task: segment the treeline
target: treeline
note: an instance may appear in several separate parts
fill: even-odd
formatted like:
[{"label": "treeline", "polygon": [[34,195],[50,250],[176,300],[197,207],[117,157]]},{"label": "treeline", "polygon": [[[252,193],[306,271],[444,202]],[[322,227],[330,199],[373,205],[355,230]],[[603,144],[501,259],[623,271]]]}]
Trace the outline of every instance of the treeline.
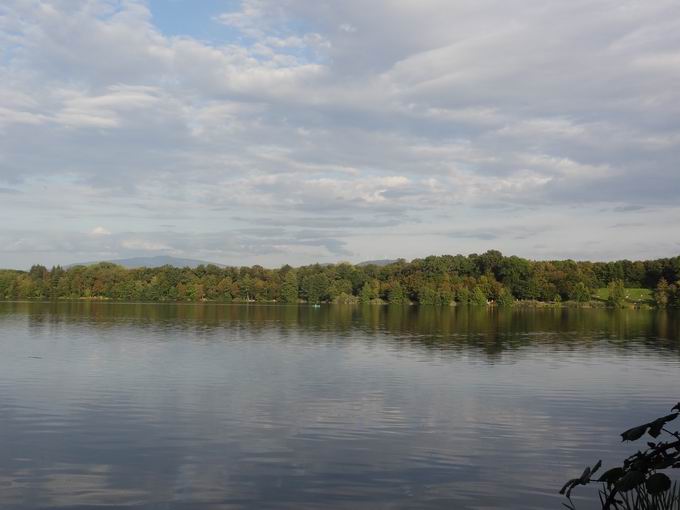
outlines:
[{"label": "treeline", "polygon": [[0,300],[105,299],[127,301],[177,302],[185,301],[315,303],[321,302],[418,304],[445,305],[455,303],[484,305],[491,303],[502,305],[511,304],[517,299],[543,302],[570,301],[583,303],[592,301],[595,288],[610,287],[609,302],[616,307],[625,300],[625,288],[654,288],[657,304],[664,306],[680,306],[680,257],[643,261],[590,262],[562,261],[533,261],[514,256],[507,257],[493,250],[480,255],[433,256],[408,262],[401,260],[385,266],[340,264],[330,265],[313,265],[296,268],[287,265],[277,269],[267,269],[260,266],[223,268],[211,265],[188,268],[171,267],[128,269],[109,263],[66,268],[35,265],[28,271],[0,270]]}]

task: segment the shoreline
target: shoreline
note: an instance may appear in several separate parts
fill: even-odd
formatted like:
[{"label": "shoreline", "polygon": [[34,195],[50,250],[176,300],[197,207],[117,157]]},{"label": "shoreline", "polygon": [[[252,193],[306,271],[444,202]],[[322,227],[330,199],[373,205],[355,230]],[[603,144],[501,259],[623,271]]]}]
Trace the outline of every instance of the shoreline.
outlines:
[{"label": "shoreline", "polygon": [[529,308],[568,309],[633,310],[655,310],[676,309],[672,307],[664,308],[648,303],[631,303],[618,307],[612,307],[601,301],[595,300],[583,303],[574,301],[552,302],[545,302],[533,300],[515,300],[512,304],[502,305],[490,302],[485,305],[466,303],[453,302],[449,304],[422,304],[415,302],[396,304],[381,300],[373,300],[369,302],[354,302],[327,301],[316,303],[301,301],[294,303],[287,303],[279,301],[237,300],[225,301],[204,299],[198,301],[182,300],[161,300],[155,301],[129,300],[120,300],[104,297],[81,297],[79,298],[70,298],[23,300],[0,300],[0,304],[7,303],[37,303],[47,304],[70,303],[87,303],[165,305],[259,305],[282,306],[302,306],[314,307],[320,305],[331,305],[360,307],[368,306],[403,307],[418,307],[438,309],[452,308],[495,309]]}]

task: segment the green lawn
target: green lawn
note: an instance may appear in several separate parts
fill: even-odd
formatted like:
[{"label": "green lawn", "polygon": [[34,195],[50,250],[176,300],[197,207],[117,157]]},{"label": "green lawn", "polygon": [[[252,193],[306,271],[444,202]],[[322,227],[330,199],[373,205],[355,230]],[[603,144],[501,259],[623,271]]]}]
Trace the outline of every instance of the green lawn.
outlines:
[{"label": "green lawn", "polygon": [[[654,300],[653,296],[653,292],[651,289],[641,288],[626,288],[625,291],[627,300],[632,303],[646,303],[653,304]],[[606,301],[609,295],[608,288],[600,288],[596,290],[595,298],[598,300]]]}]

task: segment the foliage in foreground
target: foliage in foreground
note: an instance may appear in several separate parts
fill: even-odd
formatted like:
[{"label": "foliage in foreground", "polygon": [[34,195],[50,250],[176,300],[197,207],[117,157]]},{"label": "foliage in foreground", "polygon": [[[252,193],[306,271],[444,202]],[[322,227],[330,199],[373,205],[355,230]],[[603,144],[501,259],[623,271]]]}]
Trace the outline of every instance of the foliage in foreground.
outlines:
[{"label": "foliage in foreground", "polygon": [[170,301],[265,302],[294,303],[301,302],[379,303],[437,305],[461,304],[510,306],[517,300],[551,303],[571,302],[585,304],[591,303],[596,289],[608,286],[606,302],[610,307],[629,306],[631,288],[655,289],[655,302],[660,306],[680,306],[680,257],[645,261],[590,262],[562,261],[533,261],[514,256],[507,257],[494,250],[482,254],[433,256],[408,262],[400,260],[385,266],[340,264],[307,266],[295,268],[287,265],[277,269],[267,269],[260,266],[224,268],[210,265],[188,268],[171,267],[128,269],[109,263],[67,268],[34,266],[28,271],[0,271],[0,300],[93,299],[164,302]]},{"label": "foliage in foreground", "polygon": [[646,450],[640,450],[624,460],[622,466],[612,468],[595,478],[601,466],[601,460],[592,467],[586,467],[581,476],[568,481],[560,491],[569,501],[563,505],[571,510],[576,509],[570,495],[576,487],[593,483],[601,484],[598,494],[603,510],[680,510],[680,487],[677,482],[673,483],[664,471],[680,468],[680,432],[667,430],[666,425],[675,420],[680,412],[680,402],[672,408],[672,413],[630,429],[621,434],[623,441],[637,441],[647,434],[656,440],[664,433],[667,440],[648,441]]}]

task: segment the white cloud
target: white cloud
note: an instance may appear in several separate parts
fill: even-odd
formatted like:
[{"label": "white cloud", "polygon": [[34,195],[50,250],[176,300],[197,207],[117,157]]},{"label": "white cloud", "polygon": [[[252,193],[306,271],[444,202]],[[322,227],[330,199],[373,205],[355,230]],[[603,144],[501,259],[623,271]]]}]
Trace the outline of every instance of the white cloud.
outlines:
[{"label": "white cloud", "polygon": [[343,32],[349,33],[353,33],[357,32],[358,29],[354,26],[348,23],[344,23],[339,26],[339,29]]},{"label": "white cloud", "polygon": [[122,248],[129,250],[146,252],[151,251],[167,251],[172,250],[172,247],[166,244],[155,242],[149,240],[139,239],[124,239],[121,243]]},{"label": "white cloud", "polygon": [[[464,247],[438,235],[438,222],[463,221],[470,230],[496,218],[498,209],[533,212],[522,220],[531,223],[576,203],[595,216],[606,203],[633,204],[662,209],[675,207],[680,180],[676,162],[680,159],[680,89],[676,88],[680,35],[680,5],[672,1],[630,3],[611,0],[508,3],[500,0],[395,2],[376,0],[368,17],[364,1],[246,0],[210,22],[225,32],[221,40],[163,34],[145,2],[133,0],[41,1],[7,0],[0,8],[0,186],[13,192],[1,194],[0,211],[17,219],[18,230],[63,229],[64,249],[76,242],[68,232],[91,232],[78,246],[96,253],[177,249],[187,231],[207,236],[243,227],[234,217],[287,222],[286,239],[271,231],[266,241],[239,234],[241,248],[232,252],[223,242],[204,248],[221,262],[244,257],[246,248],[267,245],[269,263],[313,261],[286,259],[284,253],[305,253],[334,259],[341,253],[369,254],[364,235],[381,244],[388,230],[370,226],[370,219],[408,237],[412,225],[432,224],[432,238],[418,245],[422,256],[433,250],[458,251]],[[593,254],[591,239],[612,235],[603,223],[589,222],[580,242],[569,239],[569,246]],[[161,232],[167,223],[175,234],[144,236],[97,235],[82,218],[116,232]],[[621,256],[633,257],[644,251],[631,240],[620,245]],[[311,220],[328,235],[302,236]],[[7,245],[25,247],[28,237],[14,233]],[[509,234],[494,240],[499,248],[517,246]],[[567,235],[548,240],[566,248]],[[471,238],[464,238],[471,251],[480,251]],[[548,241],[545,231],[532,231],[534,237]]]},{"label": "white cloud", "polygon": [[107,236],[112,235],[110,231],[101,226],[96,226],[91,232],[92,235],[97,236]]}]

